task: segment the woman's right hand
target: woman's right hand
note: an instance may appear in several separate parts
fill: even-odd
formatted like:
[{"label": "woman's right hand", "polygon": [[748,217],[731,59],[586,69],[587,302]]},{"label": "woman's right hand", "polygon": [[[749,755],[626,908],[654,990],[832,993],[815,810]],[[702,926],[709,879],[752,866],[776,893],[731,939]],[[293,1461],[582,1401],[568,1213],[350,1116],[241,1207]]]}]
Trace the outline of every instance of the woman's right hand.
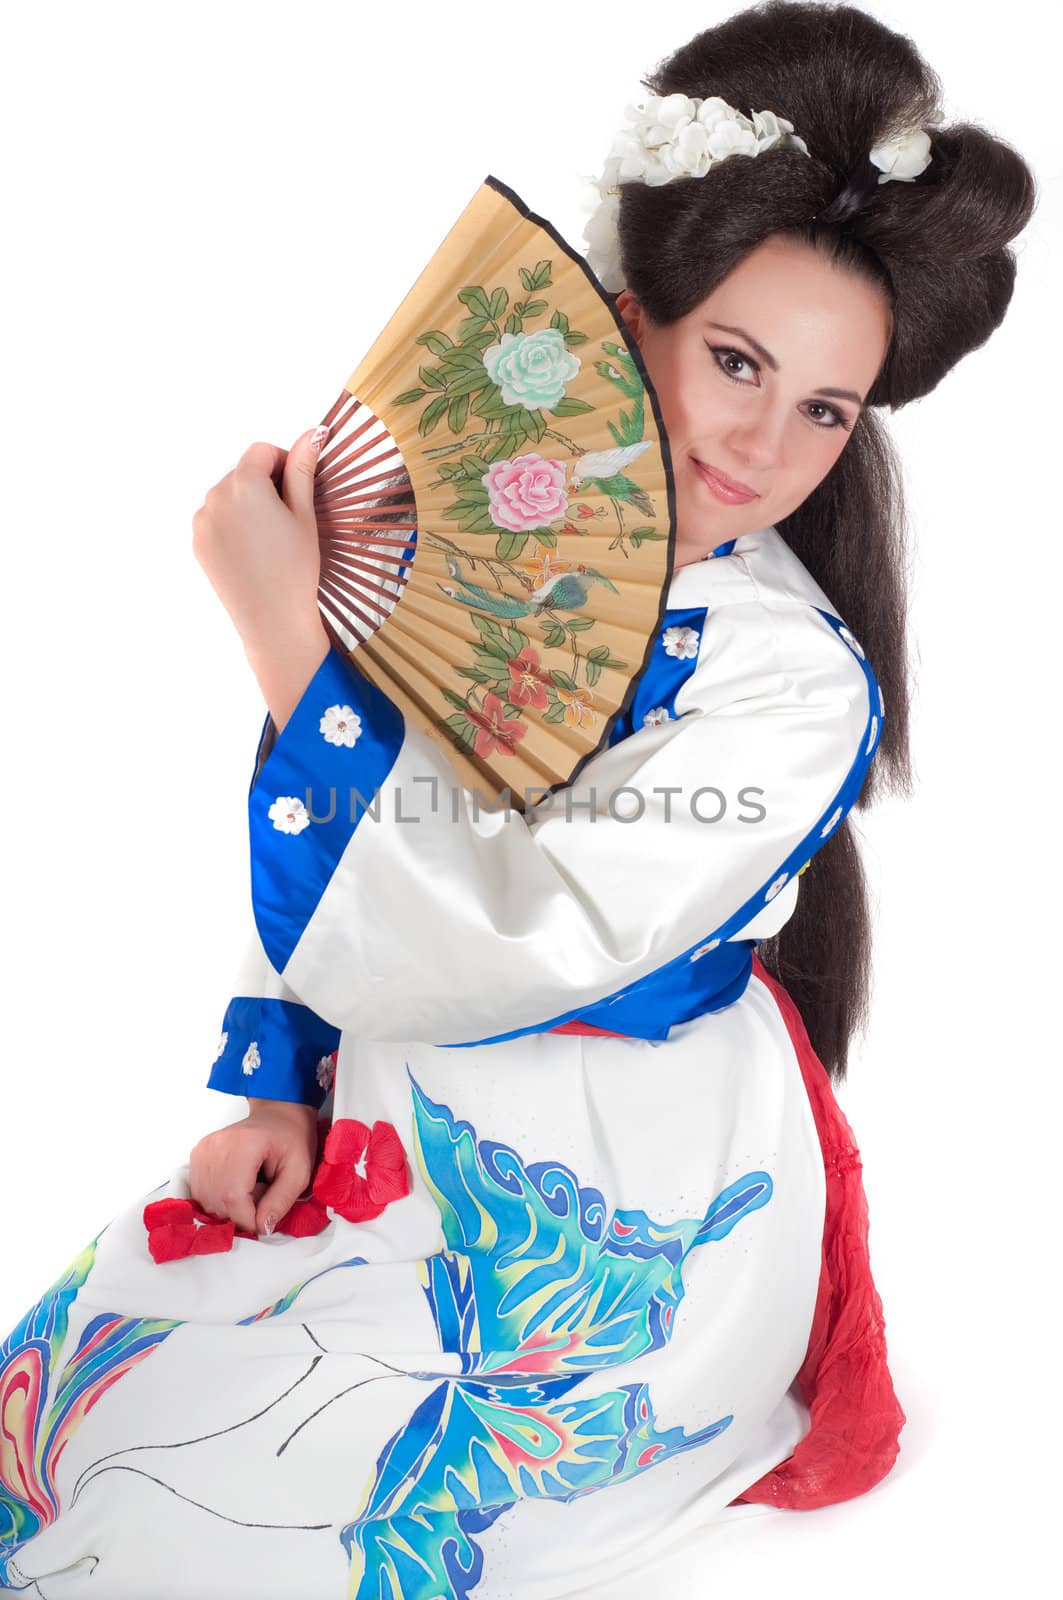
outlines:
[{"label": "woman's right hand", "polygon": [[311,1183],[317,1155],[318,1109],[308,1104],[263,1100],[253,1101],[247,1118],[209,1133],[194,1146],[189,1159],[189,1183],[192,1199],[205,1210],[250,1232],[269,1234]]}]

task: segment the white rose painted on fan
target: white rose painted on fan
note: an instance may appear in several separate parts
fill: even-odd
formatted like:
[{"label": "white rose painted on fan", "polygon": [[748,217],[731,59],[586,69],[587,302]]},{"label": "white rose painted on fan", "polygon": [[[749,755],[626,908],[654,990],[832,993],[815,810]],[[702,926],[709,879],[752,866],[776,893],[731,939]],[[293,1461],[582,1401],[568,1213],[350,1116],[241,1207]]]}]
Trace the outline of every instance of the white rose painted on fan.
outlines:
[{"label": "white rose painted on fan", "polygon": [[530,333],[504,333],[500,343],[485,348],[481,358],[488,376],[500,389],[503,403],[507,405],[519,404],[530,410],[554,408],[565,395],[565,383],[577,375],[581,366],[581,360],[567,349],[563,335],[558,328],[543,328]]}]

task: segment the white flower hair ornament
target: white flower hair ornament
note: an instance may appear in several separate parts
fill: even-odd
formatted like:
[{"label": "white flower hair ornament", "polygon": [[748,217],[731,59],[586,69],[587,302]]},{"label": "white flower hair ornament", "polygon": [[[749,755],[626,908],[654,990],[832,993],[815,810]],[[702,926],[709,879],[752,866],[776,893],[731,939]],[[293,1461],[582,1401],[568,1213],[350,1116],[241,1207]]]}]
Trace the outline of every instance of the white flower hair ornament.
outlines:
[{"label": "white flower hair ornament", "polygon": [[[677,94],[650,97],[644,104],[625,106],[626,125],[617,133],[600,177],[584,179],[583,209],[591,212],[583,231],[588,263],[608,293],[616,294],[624,287],[618,239],[619,184],[634,180],[656,187],[680,177],[700,177],[720,162],[738,154],[752,158],[777,145],[810,154],[804,141],[794,133],[793,124],[768,110],[753,111],[750,118],[715,95],[704,99]],[[900,134],[873,147],[867,160],[878,170],[877,185],[893,179],[911,182],[930,164],[930,138],[922,128]],[[838,222],[859,208],[868,195],[856,185],[866,171],[864,163],[846,183],[830,210],[840,202],[844,208],[832,219]],[[942,123],[945,115],[938,110],[928,119],[931,125]]]}]

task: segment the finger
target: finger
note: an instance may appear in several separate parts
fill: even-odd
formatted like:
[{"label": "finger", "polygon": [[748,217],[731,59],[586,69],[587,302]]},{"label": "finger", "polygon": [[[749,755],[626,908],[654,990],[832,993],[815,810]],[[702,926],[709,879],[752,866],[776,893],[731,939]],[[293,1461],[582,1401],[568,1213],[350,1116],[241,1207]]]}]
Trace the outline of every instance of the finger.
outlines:
[{"label": "finger", "polygon": [[287,452],[272,444],[260,441],[256,441],[245,450],[237,462],[237,467],[250,467],[264,476],[272,478],[283,470]]},{"label": "finger", "polygon": [[305,1162],[293,1162],[282,1165],[272,1184],[258,1200],[256,1208],[256,1228],[259,1233],[269,1232],[286,1215],[307,1185],[309,1174]]},{"label": "finger", "polygon": [[314,513],[315,478],[319,456],[327,430],[321,425],[301,433],[288,453],[284,466],[281,490],[282,499],[290,511],[312,528],[317,528]]}]

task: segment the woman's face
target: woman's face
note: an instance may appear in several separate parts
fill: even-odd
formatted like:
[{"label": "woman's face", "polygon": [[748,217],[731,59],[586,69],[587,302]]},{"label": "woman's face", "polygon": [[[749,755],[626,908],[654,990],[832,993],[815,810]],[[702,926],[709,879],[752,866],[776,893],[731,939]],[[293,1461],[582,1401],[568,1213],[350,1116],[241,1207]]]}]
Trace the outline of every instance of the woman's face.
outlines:
[{"label": "woman's face", "polygon": [[[834,267],[808,245],[775,235],[747,256],[694,311],[670,326],[654,326],[627,288],[615,302],[656,389],[672,455],[677,515],[676,567],[705,556],[719,543],[779,522],[797,508],[829,472],[848,441],[864,400],[884,361],[890,335],[890,311],[881,291],[861,278]],[[758,496],[741,503],[725,503],[710,488],[694,462],[711,467]]]}]

